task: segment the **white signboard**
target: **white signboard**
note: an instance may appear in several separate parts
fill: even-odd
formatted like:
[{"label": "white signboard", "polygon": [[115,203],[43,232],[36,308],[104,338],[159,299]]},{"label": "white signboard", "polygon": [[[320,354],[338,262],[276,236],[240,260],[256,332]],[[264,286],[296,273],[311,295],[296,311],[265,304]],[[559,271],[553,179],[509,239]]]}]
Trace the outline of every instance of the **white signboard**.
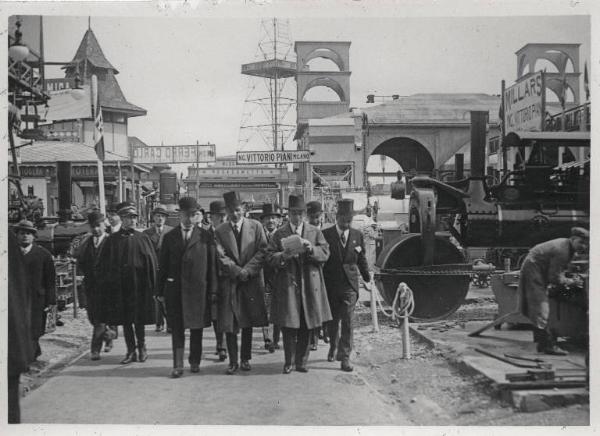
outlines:
[{"label": "white signboard", "polygon": [[216,158],[215,144],[208,145],[187,145],[165,146],[134,146],[132,150],[133,162],[141,164],[165,164],[207,162],[214,162]]},{"label": "white signboard", "polygon": [[254,165],[277,164],[283,164],[299,162],[308,162],[310,159],[310,151],[305,150],[301,151],[259,151],[237,152],[236,156],[238,165]]},{"label": "white signboard", "polygon": [[504,118],[505,132],[508,133],[512,131],[542,131],[544,119],[544,96],[545,90],[543,72],[539,71],[522,79],[515,84],[504,91]]}]

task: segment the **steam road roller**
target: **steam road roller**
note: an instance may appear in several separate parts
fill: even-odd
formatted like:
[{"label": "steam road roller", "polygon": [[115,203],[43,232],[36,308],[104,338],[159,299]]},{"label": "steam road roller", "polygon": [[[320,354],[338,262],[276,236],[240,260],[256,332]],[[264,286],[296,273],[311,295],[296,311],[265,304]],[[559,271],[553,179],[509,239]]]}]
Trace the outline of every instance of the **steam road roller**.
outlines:
[{"label": "steam road roller", "polygon": [[[471,116],[471,174],[467,179],[451,182],[443,182],[426,176],[415,176],[410,180],[411,190],[409,200],[409,233],[401,235],[385,243],[377,259],[375,277],[379,290],[388,304],[392,304],[399,283],[404,282],[412,289],[415,303],[412,319],[416,321],[432,321],[446,318],[456,311],[464,301],[473,274],[489,272],[508,264],[516,265],[532,246],[540,242],[567,235],[573,226],[589,227],[589,154],[590,138],[588,132],[510,132],[505,138],[502,149],[508,152],[514,151],[516,158],[513,170],[505,170],[505,177],[496,185],[488,186],[484,172],[485,162],[487,112],[472,111]],[[483,254],[485,262],[471,262],[474,253]]]}]

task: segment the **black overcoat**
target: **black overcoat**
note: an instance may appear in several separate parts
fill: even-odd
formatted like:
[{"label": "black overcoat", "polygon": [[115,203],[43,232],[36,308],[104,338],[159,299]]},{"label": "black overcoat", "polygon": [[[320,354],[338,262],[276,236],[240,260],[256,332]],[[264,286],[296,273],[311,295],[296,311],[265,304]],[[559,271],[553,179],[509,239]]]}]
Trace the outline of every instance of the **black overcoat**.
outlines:
[{"label": "black overcoat", "polygon": [[165,297],[168,324],[174,325],[176,319],[182,319],[184,328],[197,329],[211,326],[211,295],[216,294],[217,280],[215,245],[212,233],[195,225],[187,244],[183,239],[180,225],[164,235],[160,251],[159,276],[157,291],[157,295]]},{"label": "black overcoat", "polygon": [[94,325],[102,322],[107,317],[102,311],[102,296],[103,288],[99,286],[98,267],[98,262],[102,254],[103,249],[109,236],[105,236],[97,247],[94,247],[93,239],[93,235],[88,235],[82,242],[77,251],[76,257],[79,270],[84,276],[83,284],[86,297],[87,306],[86,308],[89,321]]},{"label": "black overcoat", "polygon": [[103,289],[101,300],[101,312],[106,319],[102,321],[110,325],[141,324],[147,325],[155,324],[154,303],[154,297],[157,275],[157,261],[155,251],[149,238],[142,233],[131,229],[122,229],[109,235],[98,263],[99,286]]},{"label": "black overcoat", "polygon": [[54,263],[52,256],[46,249],[34,243],[30,251],[24,256],[25,272],[31,292],[31,331],[33,339],[37,339],[45,333],[46,318],[46,314],[45,310],[48,306],[56,304],[56,275]]}]

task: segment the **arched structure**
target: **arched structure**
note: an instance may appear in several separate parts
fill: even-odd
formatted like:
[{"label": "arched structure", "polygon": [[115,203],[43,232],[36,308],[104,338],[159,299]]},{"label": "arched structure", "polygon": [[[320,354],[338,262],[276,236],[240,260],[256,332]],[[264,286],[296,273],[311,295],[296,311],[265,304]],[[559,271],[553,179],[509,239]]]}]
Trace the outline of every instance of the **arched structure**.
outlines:
[{"label": "arched structure", "polygon": [[557,72],[550,72],[546,71],[545,76],[546,86],[559,96],[562,94],[563,86],[563,78],[566,80],[567,86],[573,94],[574,98],[573,103],[580,103],[579,70],[579,50],[580,44],[542,43],[535,43],[533,44],[527,44],[516,52],[517,58],[517,80],[527,74],[535,72],[535,67],[538,60],[543,59],[549,62],[556,67]]},{"label": "arched structure", "polygon": [[384,155],[393,159],[400,165],[405,172],[412,172],[420,174],[431,174],[435,168],[432,156],[425,146],[413,139],[406,137],[395,137],[384,141],[372,150],[371,155]]},{"label": "arched structure", "polygon": [[[310,119],[315,119],[327,117],[343,113],[349,110],[350,83],[349,54],[350,42],[330,41],[296,41],[295,46],[297,61],[297,71],[296,75],[297,87],[297,122],[299,126],[305,123]],[[305,101],[304,97],[307,91],[317,86],[325,86],[333,90],[340,97],[340,101]],[[315,58],[327,59],[336,64],[340,71],[311,71],[308,63]]]}]

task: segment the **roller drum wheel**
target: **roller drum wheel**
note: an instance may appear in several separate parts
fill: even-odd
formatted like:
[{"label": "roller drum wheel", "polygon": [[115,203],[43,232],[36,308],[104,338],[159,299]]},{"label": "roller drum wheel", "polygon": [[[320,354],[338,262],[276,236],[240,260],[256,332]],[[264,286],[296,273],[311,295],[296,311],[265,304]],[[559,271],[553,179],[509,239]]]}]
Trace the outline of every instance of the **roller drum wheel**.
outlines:
[{"label": "roller drum wheel", "polygon": [[[392,304],[399,282],[405,282],[413,291],[415,306],[411,319],[415,321],[433,321],[447,318],[461,306],[468,292],[471,279],[469,275],[408,275],[396,274],[392,276],[384,276],[378,280],[377,286],[388,305]],[[414,267],[422,267],[423,251],[422,239],[420,234],[410,234],[402,236],[388,244],[382,251],[377,261],[377,266],[381,269],[398,269]],[[455,264],[465,263],[465,259],[460,250],[447,239],[436,235],[435,240],[435,246],[434,265]]]}]

